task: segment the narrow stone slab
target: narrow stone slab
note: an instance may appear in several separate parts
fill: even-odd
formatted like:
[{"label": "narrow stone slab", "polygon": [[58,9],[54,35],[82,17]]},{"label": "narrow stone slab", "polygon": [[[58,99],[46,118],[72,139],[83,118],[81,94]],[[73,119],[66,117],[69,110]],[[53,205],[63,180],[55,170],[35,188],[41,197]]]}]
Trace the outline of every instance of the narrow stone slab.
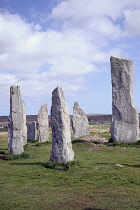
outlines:
[{"label": "narrow stone slab", "polygon": [[75,139],[76,138],[83,136],[89,135],[89,126],[88,119],[85,113],[84,112],[79,106],[78,102],[75,102],[74,104],[73,111],[72,126],[73,131]]},{"label": "narrow stone slab", "polygon": [[20,89],[20,87],[18,86],[11,86],[10,89],[10,110],[9,123],[8,128],[9,126],[8,133],[9,131],[8,138],[8,146],[10,154],[20,154],[24,152],[23,144],[24,146],[23,139],[23,102],[21,98]]},{"label": "narrow stone slab", "polygon": [[74,155],[74,153],[72,149],[71,137],[70,124],[70,119],[69,114],[68,107],[65,100],[62,89],[59,87],[57,87],[52,93],[52,101],[51,114],[52,134],[52,150],[50,158],[51,161],[61,163],[66,163],[70,161],[73,161]]},{"label": "narrow stone slab", "polygon": [[133,96],[133,61],[128,59],[124,59],[111,56],[110,60],[111,64],[112,87],[112,116],[111,133],[113,140],[114,141],[128,143],[137,141],[139,138],[139,121],[138,112],[136,108],[134,107]]},{"label": "narrow stone slab", "polygon": [[37,121],[38,135],[38,139],[39,143],[45,142],[48,141],[49,135],[49,122],[48,113],[47,104],[43,104],[45,105],[42,105],[38,113]]},{"label": "narrow stone slab", "polygon": [[23,145],[26,145],[27,143],[27,131],[26,118],[26,113],[25,104],[23,100],[22,103],[22,107],[23,121]]},{"label": "narrow stone slab", "polygon": [[36,141],[37,139],[37,131],[36,126],[37,128],[36,121],[34,121],[32,122],[27,124],[27,139],[30,141]]}]

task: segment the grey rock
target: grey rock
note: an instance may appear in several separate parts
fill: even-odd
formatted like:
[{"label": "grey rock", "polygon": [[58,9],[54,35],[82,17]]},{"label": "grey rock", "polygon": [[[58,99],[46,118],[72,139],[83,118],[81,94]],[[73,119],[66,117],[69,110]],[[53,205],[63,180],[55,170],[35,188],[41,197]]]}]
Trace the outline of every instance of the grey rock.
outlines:
[{"label": "grey rock", "polygon": [[36,130],[37,126],[36,123],[37,125],[36,121],[34,121],[32,122],[27,124],[27,138],[29,141],[33,141],[37,140],[37,128]]},{"label": "grey rock", "polygon": [[38,139],[39,143],[45,142],[48,141],[49,135],[49,124],[48,113],[47,104],[43,104],[45,105],[42,105],[38,113],[37,121],[38,135]]},{"label": "grey rock", "polygon": [[83,136],[89,135],[89,126],[88,119],[85,113],[84,112],[79,106],[78,102],[75,102],[74,104],[73,111],[72,126],[73,131],[75,139],[76,138]]},{"label": "grey rock", "polygon": [[112,86],[112,122],[110,130],[112,135],[113,141],[128,143],[137,141],[139,138],[139,121],[138,112],[136,108],[134,107],[133,96],[133,61],[131,60],[119,58],[111,56],[110,60],[111,62],[111,66]]},{"label": "grey rock", "polygon": [[24,146],[23,139],[23,103],[21,97],[20,91],[20,87],[18,86],[11,86],[10,89],[10,114],[9,119],[8,132],[8,147],[10,154],[20,154],[24,152],[24,151],[23,144]]},{"label": "grey rock", "polygon": [[124,166],[120,164],[116,164],[115,166],[118,167],[124,167]]},{"label": "grey rock", "polygon": [[61,163],[66,163],[70,161],[73,161],[74,155],[74,153],[72,149],[71,137],[70,124],[70,119],[69,114],[68,107],[65,100],[62,89],[59,87],[57,87],[52,93],[52,101],[51,114],[52,134],[52,150],[50,158],[51,161]]},{"label": "grey rock", "polygon": [[27,130],[26,119],[26,115],[25,104],[23,100],[22,103],[22,107],[23,121],[23,145],[26,145],[27,141]]}]

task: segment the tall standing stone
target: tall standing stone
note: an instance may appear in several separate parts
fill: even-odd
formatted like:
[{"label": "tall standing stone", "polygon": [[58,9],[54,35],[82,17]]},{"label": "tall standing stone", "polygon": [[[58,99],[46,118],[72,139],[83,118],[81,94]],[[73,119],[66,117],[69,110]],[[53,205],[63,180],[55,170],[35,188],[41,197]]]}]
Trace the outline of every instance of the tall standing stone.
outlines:
[{"label": "tall standing stone", "polygon": [[23,121],[23,144],[24,146],[27,142],[27,132],[26,119],[26,115],[25,104],[23,100],[22,103],[22,107]]},{"label": "tall standing stone", "polygon": [[34,121],[32,122],[27,124],[27,139],[30,141],[36,141],[37,139],[37,130],[36,127],[37,127],[36,123],[37,125],[36,121]]},{"label": "tall standing stone", "polygon": [[65,100],[62,89],[59,87],[57,87],[52,93],[52,101],[51,114],[52,134],[52,150],[50,160],[54,162],[65,163],[70,162],[68,161],[73,161],[74,155],[74,153],[72,149],[71,137],[70,124],[70,119],[69,114],[68,107]]},{"label": "tall standing stone", "polygon": [[8,139],[8,147],[11,154],[20,154],[24,152],[23,144],[24,146],[23,139],[23,103],[21,97],[20,91],[20,87],[18,86],[11,86],[10,89],[10,109],[9,124],[8,128],[9,126],[8,132],[9,130]]},{"label": "tall standing stone", "polygon": [[48,113],[47,104],[43,104],[45,105],[42,105],[38,113],[37,121],[38,135],[38,139],[39,143],[45,142],[48,141],[49,135],[49,124]]},{"label": "tall standing stone", "polygon": [[74,104],[73,111],[72,126],[73,131],[75,139],[76,138],[83,136],[89,135],[89,126],[88,119],[85,113],[84,112],[79,106],[78,102],[75,102]]},{"label": "tall standing stone", "polygon": [[123,59],[111,56],[110,60],[111,62],[111,66],[112,86],[112,120],[111,129],[110,129],[113,140],[114,141],[128,143],[137,141],[139,137],[139,123],[138,112],[133,103],[133,60]]}]

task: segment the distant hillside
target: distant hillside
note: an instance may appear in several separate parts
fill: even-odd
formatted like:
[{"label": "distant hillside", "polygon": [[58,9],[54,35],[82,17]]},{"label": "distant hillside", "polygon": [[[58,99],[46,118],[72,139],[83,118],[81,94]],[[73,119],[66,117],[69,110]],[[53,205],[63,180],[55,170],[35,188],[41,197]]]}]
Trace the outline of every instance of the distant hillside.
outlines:
[{"label": "distant hillside", "polygon": [[[101,123],[110,123],[111,121],[111,115],[98,115],[100,114],[96,115],[88,114],[87,116],[90,124]],[[0,116],[0,125],[2,125],[7,126],[8,124],[8,116]],[[26,116],[27,122],[37,121],[37,115],[28,115]],[[72,115],[70,115],[71,120],[72,119]],[[51,122],[51,119],[49,115],[49,119]]]},{"label": "distant hillside", "polygon": [[[89,120],[89,124],[98,124],[96,123],[101,124],[107,123],[109,124],[111,123],[112,115],[110,114],[87,114],[88,120]],[[0,116],[0,126],[7,126],[8,124],[8,116]],[[26,116],[27,122],[37,121],[37,115],[28,115]],[[51,119],[49,115],[49,120],[51,125]],[[72,115],[70,115],[71,120],[72,119]],[[140,114],[139,112],[139,116],[140,118]]]}]

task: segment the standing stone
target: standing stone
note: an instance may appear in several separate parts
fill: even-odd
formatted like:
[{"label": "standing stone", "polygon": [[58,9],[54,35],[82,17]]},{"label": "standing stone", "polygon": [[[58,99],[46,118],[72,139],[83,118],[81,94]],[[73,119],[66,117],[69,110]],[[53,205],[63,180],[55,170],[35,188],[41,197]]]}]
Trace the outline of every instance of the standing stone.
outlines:
[{"label": "standing stone", "polygon": [[26,119],[26,114],[25,105],[24,101],[22,101],[22,105],[23,109],[22,107],[23,121],[23,145],[27,144],[27,132]]},{"label": "standing stone", "polygon": [[133,64],[132,60],[124,59],[119,58],[111,56],[110,60],[111,62],[111,66],[112,86],[112,120],[111,129],[110,129],[113,140],[114,141],[128,143],[137,141],[139,137],[139,123],[138,112],[133,103]]},{"label": "standing stone", "polygon": [[79,106],[78,102],[76,102],[74,103],[73,112],[72,124],[73,134],[74,132],[74,137],[77,138],[83,136],[89,135],[89,126],[88,119],[86,115],[83,111]]},{"label": "standing stone", "polygon": [[43,104],[45,105],[42,105],[39,111],[37,119],[38,135],[38,139],[39,143],[48,141],[49,135],[49,124],[48,113],[47,104]]},{"label": "standing stone", "polygon": [[74,153],[72,149],[71,137],[70,124],[70,119],[69,114],[68,107],[65,100],[62,89],[59,87],[57,87],[52,93],[52,101],[51,114],[52,134],[52,150],[50,160],[54,162],[62,163],[66,163],[70,161],[73,161],[74,155]]},{"label": "standing stone", "polygon": [[24,152],[23,143],[23,104],[20,93],[20,87],[18,86],[11,86],[10,89],[10,111],[9,122],[8,129],[9,133],[8,136],[8,145],[10,154],[20,154]]},{"label": "standing stone", "polygon": [[34,121],[32,122],[27,124],[27,139],[30,141],[36,141],[37,137],[37,131],[36,126],[37,128],[36,121]]}]

